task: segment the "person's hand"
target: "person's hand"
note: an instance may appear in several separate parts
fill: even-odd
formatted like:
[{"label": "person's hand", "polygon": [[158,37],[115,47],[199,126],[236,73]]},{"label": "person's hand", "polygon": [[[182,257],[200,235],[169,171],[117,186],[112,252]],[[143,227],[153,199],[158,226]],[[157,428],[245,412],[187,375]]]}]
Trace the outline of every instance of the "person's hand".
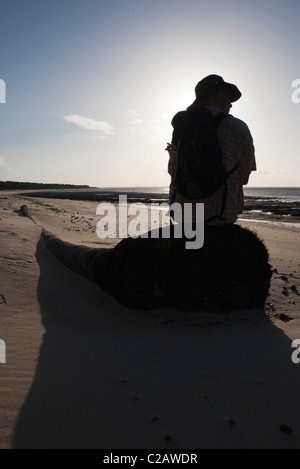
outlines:
[{"label": "person's hand", "polygon": [[164,149],[170,152],[171,151],[177,150],[176,149],[171,143],[167,143],[167,147]]}]

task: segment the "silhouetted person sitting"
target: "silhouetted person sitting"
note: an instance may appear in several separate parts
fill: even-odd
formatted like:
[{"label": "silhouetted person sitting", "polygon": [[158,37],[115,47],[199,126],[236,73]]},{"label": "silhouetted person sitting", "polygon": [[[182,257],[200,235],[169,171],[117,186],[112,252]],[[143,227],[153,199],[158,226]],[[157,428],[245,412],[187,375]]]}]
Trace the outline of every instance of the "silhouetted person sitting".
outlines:
[{"label": "silhouetted person sitting", "polygon": [[[204,217],[206,222],[210,224],[232,224],[237,220],[238,214],[243,212],[244,204],[243,186],[247,184],[251,171],[256,170],[255,156],[252,136],[247,126],[243,121],[232,116],[228,115],[233,102],[235,102],[241,97],[241,93],[235,85],[226,82],[219,75],[209,75],[198,83],[195,89],[196,99],[187,109],[176,114],[172,120],[173,131],[172,143],[168,145],[169,158],[168,171],[171,176],[171,182],[169,190],[169,203],[177,202],[182,205],[187,202],[193,202],[193,208],[197,202],[204,203]],[[217,138],[222,152],[223,164],[228,175],[225,182],[220,185],[215,192],[208,196],[202,197],[190,197],[180,189],[178,170],[178,155],[180,155],[180,148],[182,135],[187,133],[188,126],[194,125],[195,131],[197,131],[197,120],[204,112],[211,116],[217,124],[215,124]]]}]

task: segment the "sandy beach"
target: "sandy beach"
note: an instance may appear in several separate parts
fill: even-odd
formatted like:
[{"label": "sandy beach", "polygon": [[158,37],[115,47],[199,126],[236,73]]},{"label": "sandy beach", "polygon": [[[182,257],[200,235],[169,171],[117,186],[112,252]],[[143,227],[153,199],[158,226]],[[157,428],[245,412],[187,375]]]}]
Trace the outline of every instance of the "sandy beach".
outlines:
[{"label": "sandy beach", "polygon": [[[255,231],[267,246],[273,271],[270,292],[264,311],[244,311],[224,314],[192,313],[164,310],[145,313],[125,308],[109,297],[95,284],[68,269],[49,252],[44,243],[41,229],[46,229],[63,240],[76,244],[110,250],[120,239],[98,239],[95,226],[100,218],[96,215],[97,202],[87,201],[34,198],[13,191],[0,193],[1,268],[0,273],[0,339],[6,343],[6,363],[0,363],[0,399],[1,413],[0,448],[34,448],[159,449],[248,448],[300,448],[300,410],[299,406],[300,364],[292,362],[292,341],[300,338],[300,254],[299,249],[300,229],[246,220],[238,223]],[[19,208],[26,203],[32,219],[22,216]]]}]

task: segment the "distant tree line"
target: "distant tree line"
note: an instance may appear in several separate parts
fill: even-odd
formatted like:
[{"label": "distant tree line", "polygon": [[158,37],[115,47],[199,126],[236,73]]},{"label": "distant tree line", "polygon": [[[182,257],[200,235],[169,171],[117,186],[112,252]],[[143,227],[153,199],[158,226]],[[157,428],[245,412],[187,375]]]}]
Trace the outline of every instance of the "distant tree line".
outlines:
[{"label": "distant tree line", "polygon": [[21,190],[26,189],[30,190],[39,189],[86,189],[91,187],[87,185],[60,184],[54,183],[38,183],[26,182],[6,181],[0,181],[0,190]]}]

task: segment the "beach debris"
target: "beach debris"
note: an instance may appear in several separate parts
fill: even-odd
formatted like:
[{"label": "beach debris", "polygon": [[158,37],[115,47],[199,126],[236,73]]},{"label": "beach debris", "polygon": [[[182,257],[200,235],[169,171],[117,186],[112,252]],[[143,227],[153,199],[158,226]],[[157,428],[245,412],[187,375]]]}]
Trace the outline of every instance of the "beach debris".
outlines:
[{"label": "beach debris", "polygon": [[293,428],[290,426],[285,424],[281,424],[279,428],[283,433],[289,434],[293,433]]},{"label": "beach debris", "polygon": [[293,320],[293,318],[284,313],[277,313],[279,314],[275,314],[275,316],[278,320],[279,319],[284,322],[290,322],[288,321]]},{"label": "beach debris", "polygon": [[292,291],[297,295],[299,296],[300,294],[296,286],[297,285],[292,285],[290,289],[292,290],[290,291]]},{"label": "beach debris", "polygon": [[288,277],[284,275],[281,275],[281,279],[285,281],[286,282],[288,282]]},{"label": "beach debris", "polygon": [[0,294],[0,304],[6,304],[7,303],[6,300],[5,296],[2,294]]},{"label": "beach debris", "polygon": [[282,294],[286,296],[290,295],[289,294],[287,287],[283,287]]},{"label": "beach debris", "polygon": [[22,205],[20,208],[21,214],[26,217],[29,217],[29,211],[27,205]]}]

